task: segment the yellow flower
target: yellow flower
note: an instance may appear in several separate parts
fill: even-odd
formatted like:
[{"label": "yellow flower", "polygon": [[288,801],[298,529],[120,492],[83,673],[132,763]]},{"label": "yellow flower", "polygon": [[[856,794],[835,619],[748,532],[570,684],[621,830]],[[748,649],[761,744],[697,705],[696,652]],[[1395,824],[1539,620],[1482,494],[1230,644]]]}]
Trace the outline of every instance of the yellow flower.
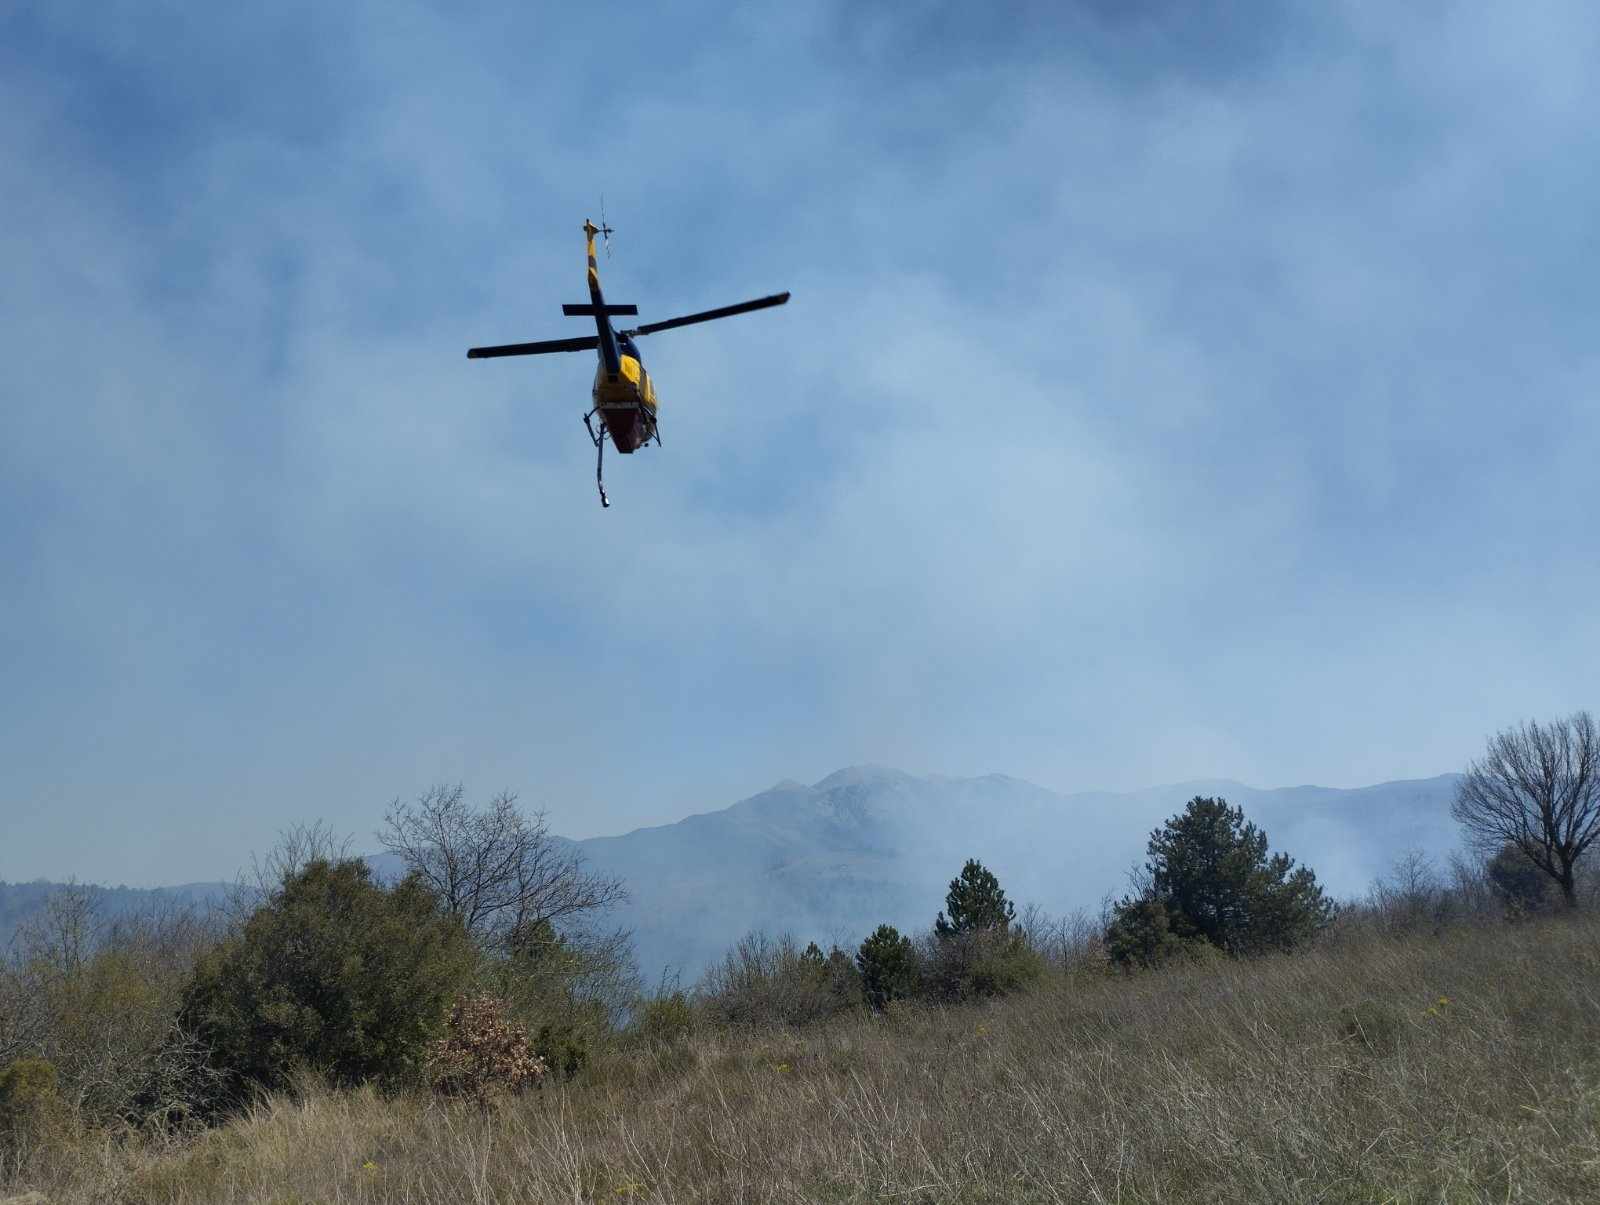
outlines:
[{"label": "yellow flower", "polygon": [[789,1073],[792,1069],[791,1063],[786,1062],[776,1064],[776,1070],[780,1073]]},{"label": "yellow flower", "polygon": [[363,1171],[370,1175],[375,1175],[378,1170],[378,1166],[374,1160],[366,1159],[361,1166]]},{"label": "yellow flower", "polygon": [[1447,996],[1440,996],[1437,1001],[1437,1005],[1442,1007],[1450,1005],[1452,1002]]}]

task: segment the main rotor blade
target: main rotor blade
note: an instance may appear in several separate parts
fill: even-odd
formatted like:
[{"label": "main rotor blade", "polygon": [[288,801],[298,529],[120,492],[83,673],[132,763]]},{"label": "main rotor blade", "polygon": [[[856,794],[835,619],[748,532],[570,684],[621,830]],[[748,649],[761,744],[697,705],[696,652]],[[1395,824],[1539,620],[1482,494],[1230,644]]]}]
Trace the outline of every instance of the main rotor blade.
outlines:
[{"label": "main rotor blade", "polygon": [[519,355],[528,355],[595,350],[598,346],[598,336],[588,336],[576,338],[484,347],[470,348],[467,353],[468,358],[488,358]]},{"label": "main rotor blade", "polygon": [[720,308],[644,325],[626,332],[630,336],[639,336],[688,325],[727,317],[767,307],[781,305],[788,301],[790,293],[786,291],[779,294]]}]

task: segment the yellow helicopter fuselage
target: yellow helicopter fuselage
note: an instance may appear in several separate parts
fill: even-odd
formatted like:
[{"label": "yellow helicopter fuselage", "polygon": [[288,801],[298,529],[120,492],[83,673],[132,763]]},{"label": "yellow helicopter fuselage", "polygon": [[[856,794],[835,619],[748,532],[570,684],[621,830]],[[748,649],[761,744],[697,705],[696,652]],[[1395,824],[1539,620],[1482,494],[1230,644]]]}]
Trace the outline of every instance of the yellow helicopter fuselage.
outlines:
[{"label": "yellow helicopter fuselage", "polygon": [[618,348],[618,373],[609,373],[603,360],[597,365],[592,392],[592,400],[617,451],[624,454],[633,452],[653,437],[656,425],[657,399],[654,384],[638,355],[625,344]]}]

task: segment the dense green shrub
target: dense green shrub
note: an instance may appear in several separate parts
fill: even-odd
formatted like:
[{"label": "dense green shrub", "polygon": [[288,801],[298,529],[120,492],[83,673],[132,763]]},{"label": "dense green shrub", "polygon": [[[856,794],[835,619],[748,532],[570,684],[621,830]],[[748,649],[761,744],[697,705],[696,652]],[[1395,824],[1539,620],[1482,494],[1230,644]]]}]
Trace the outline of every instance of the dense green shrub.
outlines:
[{"label": "dense green shrub", "polygon": [[180,1021],[209,1047],[211,1063],[224,1078],[224,1103],[240,1101],[253,1087],[282,1088],[295,1066],[305,1065],[343,1086],[369,1080],[385,1086],[420,1080],[430,1041],[441,1035],[449,1003],[470,978],[476,958],[461,924],[441,913],[432,894],[414,877],[388,889],[373,882],[364,862],[316,860],[290,873],[233,938],[200,960],[184,996]]},{"label": "dense green shrub", "polygon": [[0,1071],[0,1143],[13,1146],[38,1135],[58,1122],[62,1111],[62,1104],[58,1092],[58,1077],[55,1067],[47,1060],[40,1058],[24,1058],[13,1061]]},{"label": "dense green shrub", "polygon": [[875,1011],[884,1011],[894,1000],[910,998],[919,990],[921,975],[919,961],[911,939],[902,935],[892,925],[882,924],[861,945],[856,955],[856,964],[860,972],[863,995],[868,1005]]},{"label": "dense green shrub", "polygon": [[1173,931],[1165,905],[1160,900],[1139,897],[1125,900],[1114,906],[1112,918],[1105,931],[1105,953],[1111,965],[1125,969],[1154,967],[1176,959],[1194,944],[1180,937]]},{"label": "dense green shrub", "polygon": [[569,1020],[558,1022],[546,1022],[540,1025],[533,1042],[533,1049],[555,1075],[561,1080],[571,1080],[588,1065],[591,1057],[592,1029],[581,1024]]}]

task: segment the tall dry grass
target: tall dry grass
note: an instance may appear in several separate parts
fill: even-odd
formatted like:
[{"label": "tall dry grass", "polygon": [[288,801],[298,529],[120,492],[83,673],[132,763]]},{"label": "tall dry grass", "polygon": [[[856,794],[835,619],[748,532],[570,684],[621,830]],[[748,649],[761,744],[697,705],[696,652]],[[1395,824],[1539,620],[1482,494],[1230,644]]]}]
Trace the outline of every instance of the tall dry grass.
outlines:
[{"label": "tall dry grass", "polygon": [[490,1114],[429,1099],[306,1089],[190,1142],[82,1138],[36,1152],[0,1194],[38,1188],[53,1202],[205,1203],[446,1202],[1423,1202],[1600,1201],[1600,921],[1578,918],[1396,938],[1360,933],[1292,957],[1182,968],[1118,979],[1081,973],[1059,975],[1028,995],[974,1008],[909,1008],[881,1018],[854,1016],[805,1030],[714,1030],[675,1043],[608,1052],[582,1080],[519,1099]]}]

